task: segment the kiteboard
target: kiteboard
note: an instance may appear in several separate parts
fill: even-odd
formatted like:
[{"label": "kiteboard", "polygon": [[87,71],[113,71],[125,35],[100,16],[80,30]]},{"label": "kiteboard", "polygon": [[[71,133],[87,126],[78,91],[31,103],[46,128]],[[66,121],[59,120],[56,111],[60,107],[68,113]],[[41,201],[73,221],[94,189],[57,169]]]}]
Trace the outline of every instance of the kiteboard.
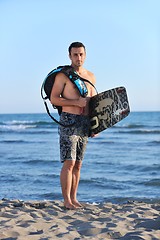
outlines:
[{"label": "kiteboard", "polygon": [[130,112],[130,109],[127,94],[125,87],[116,87],[118,88],[111,89],[100,93],[90,98],[90,113],[91,129],[91,133],[96,134],[106,129],[111,127],[126,117],[127,117]]}]

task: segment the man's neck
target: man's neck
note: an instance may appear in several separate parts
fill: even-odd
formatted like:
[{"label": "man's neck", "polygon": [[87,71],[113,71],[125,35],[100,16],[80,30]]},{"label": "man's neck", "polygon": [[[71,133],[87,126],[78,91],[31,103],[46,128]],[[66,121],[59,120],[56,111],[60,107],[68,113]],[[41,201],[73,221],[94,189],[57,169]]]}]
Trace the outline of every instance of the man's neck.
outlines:
[{"label": "man's neck", "polygon": [[73,65],[71,65],[79,75],[83,74],[85,71],[85,70],[81,65],[80,67]]}]

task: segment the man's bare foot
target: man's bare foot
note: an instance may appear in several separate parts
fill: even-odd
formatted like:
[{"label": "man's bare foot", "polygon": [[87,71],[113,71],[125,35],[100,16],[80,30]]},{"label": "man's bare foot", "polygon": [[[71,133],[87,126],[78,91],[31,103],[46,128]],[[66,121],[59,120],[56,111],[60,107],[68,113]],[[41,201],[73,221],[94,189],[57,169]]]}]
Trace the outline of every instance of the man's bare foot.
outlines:
[{"label": "man's bare foot", "polygon": [[74,205],[69,203],[65,203],[67,204],[64,204],[65,209],[70,210],[75,210],[77,207]]},{"label": "man's bare foot", "polygon": [[76,200],[73,200],[72,203],[75,207],[80,208],[82,208],[84,206]]}]

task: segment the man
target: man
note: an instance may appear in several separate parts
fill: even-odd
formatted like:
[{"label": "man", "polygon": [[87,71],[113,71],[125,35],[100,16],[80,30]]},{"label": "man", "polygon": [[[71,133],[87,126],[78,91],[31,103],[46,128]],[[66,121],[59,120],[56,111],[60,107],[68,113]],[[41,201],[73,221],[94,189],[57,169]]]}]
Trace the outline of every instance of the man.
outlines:
[{"label": "man", "polygon": [[[93,87],[88,83],[86,83],[88,91],[88,94],[86,98],[81,97],[78,91],[68,77],[62,73],[58,73],[55,78],[54,87],[52,90],[50,99],[52,104],[59,106],[62,106],[62,112],[60,117],[60,121],[65,124],[76,123],[70,127],[66,127],[60,126],[59,130],[60,136],[60,151],[61,161],[63,165],[60,176],[61,183],[62,193],[64,200],[64,206],[68,209],[75,209],[83,206],[77,201],[77,194],[78,186],[80,178],[80,172],[82,164],[82,161],[88,139],[90,124],[88,114],[89,116],[89,100],[91,96],[95,95],[95,91]],[[69,47],[69,57],[71,61],[71,65],[79,75],[85,79],[89,80],[93,84],[95,84],[95,79],[94,74],[85,69],[83,66],[86,56],[86,51],[85,47],[82,43],[78,42],[73,42]]]}]

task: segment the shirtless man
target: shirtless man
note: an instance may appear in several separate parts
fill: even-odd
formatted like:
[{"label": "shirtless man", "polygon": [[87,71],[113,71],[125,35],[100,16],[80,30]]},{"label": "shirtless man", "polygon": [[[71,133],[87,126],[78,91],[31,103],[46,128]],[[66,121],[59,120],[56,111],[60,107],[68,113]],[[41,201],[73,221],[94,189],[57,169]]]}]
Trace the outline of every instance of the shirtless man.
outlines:
[{"label": "shirtless man", "polygon": [[[85,150],[88,138],[90,123],[88,115],[89,113],[89,100],[91,96],[95,95],[95,91],[93,87],[88,83],[86,83],[88,91],[88,94],[86,98],[81,97],[78,91],[70,80],[62,73],[58,73],[55,79],[54,86],[51,93],[51,103],[58,106],[62,106],[62,112],[60,117],[60,121],[65,124],[69,124],[75,122],[74,126],[68,127],[59,126],[60,140],[60,151],[61,161],[63,165],[60,176],[61,185],[63,198],[64,198],[64,206],[68,209],[75,209],[82,206],[77,199],[77,193],[80,177],[80,172],[84,155]],[[83,66],[86,56],[86,52],[85,47],[82,43],[78,42],[73,42],[69,47],[69,57],[71,61],[72,66],[80,76],[86,79],[95,84],[95,79],[94,74],[85,69]]]}]

